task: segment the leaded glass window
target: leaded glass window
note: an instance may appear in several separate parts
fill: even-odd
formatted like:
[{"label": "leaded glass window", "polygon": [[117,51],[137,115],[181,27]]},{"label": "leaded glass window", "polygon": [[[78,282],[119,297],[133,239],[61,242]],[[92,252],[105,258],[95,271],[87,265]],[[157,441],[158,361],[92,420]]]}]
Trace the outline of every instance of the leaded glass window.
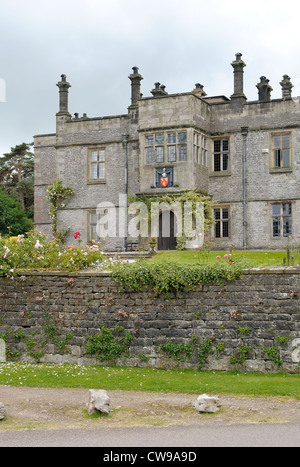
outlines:
[{"label": "leaded glass window", "polygon": [[176,144],[176,133],[168,133],[168,144]]},{"label": "leaded glass window", "polygon": [[184,145],[178,145],[178,160],[181,161],[187,161],[187,146],[186,144]]},{"label": "leaded glass window", "polygon": [[98,216],[96,210],[92,211],[89,211],[88,214],[88,233],[89,231],[88,238],[89,236],[88,240],[91,240],[98,241],[99,239],[97,232],[97,228]]},{"label": "leaded glass window", "polygon": [[154,148],[150,147],[152,148],[148,147],[150,148],[146,148],[146,163],[149,164],[153,164],[154,162]]},{"label": "leaded glass window", "polygon": [[[178,130],[176,131],[168,131],[146,135],[145,136],[145,152],[146,164],[164,164],[168,162],[174,163],[178,161],[188,161],[188,132]],[[201,158],[201,136],[199,135],[200,146],[199,149],[199,158]],[[206,159],[206,148],[205,151],[205,155],[204,159]]]},{"label": "leaded glass window", "polygon": [[168,146],[168,162],[176,162],[176,146],[174,145],[175,146],[171,145],[173,146]]},{"label": "leaded glass window", "polygon": [[95,181],[98,180],[105,180],[106,174],[105,166],[106,162],[106,154],[105,149],[99,149],[97,150],[95,149],[91,151],[90,160],[90,178]]},{"label": "leaded glass window", "polygon": [[218,140],[214,141],[214,166],[213,170],[216,172],[228,172],[230,168],[229,153],[229,142],[228,138],[223,140]]},{"label": "leaded glass window", "polygon": [[230,225],[229,208],[215,208],[214,211],[215,224],[214,229],[214,237],[217,238],[229,238],[230,236],[230,230],[229,232]]},{"label": "leaded glass window", "polygon": [[157,147],[156,148],[156,162],[159,163],[163,163],[164,161],[164,147],[159,147],[161,146]]},{"label": "leaded glass window", "polygon": [[275,169],[286,168],[291,168],[291,138],[289,133],[285,135],[279,135],[273,136],[273,165]]},{"label": "leaded glass window", "polygon": [[187,132],[179,132],[178,135],[178,143],[187,143]]},{"label": "leaded glass window", "polygon": [[292,228],[293,224],[292,219],[292,203],[280,203],[272,205],[272,230],[273,238],[290,237],[292,236]]}]

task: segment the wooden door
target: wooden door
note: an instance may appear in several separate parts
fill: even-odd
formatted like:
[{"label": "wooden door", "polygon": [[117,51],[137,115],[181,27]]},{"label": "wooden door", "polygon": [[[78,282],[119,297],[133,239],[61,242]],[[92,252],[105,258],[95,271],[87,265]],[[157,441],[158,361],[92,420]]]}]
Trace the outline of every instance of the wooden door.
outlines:
[{"label": "wooden door", "polygon": [[161,251],[172,251],[176,250],[177,243],[176,238],[176,221],[175,217],[174,212],[170,211],[165,211],[160,214],[159,221],[159,227],[158,250]]}]

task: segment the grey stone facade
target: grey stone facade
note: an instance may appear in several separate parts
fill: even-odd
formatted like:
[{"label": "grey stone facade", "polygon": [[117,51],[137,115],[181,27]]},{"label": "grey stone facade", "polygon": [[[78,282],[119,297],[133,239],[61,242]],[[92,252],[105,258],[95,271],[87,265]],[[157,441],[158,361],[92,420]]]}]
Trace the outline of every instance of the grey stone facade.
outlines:
[{"label": "grey stone facade", "polygon": [[[234,92],[230,98],[223,96],[208,97],[199,83],[191,92],[168,95],[165,87],[156,82],[151,97],[142,97],[141,90],[142,77],[135,66],[129,78],[132,86],[131,104],[126,115],[94,118],[71,116],[68,109],[68,95],[70,86],[64,74],[58,85],[60,93],[60,106],[56,118],[56,134],[35,136],[35,227],[50,236],[51,231],[45,194],[48,185],[60,178],[64,184],[73,188],[75,195],[65,209],[59,213],[60,230],[71,228],[68,242],[72,242],[72,232],[80,230],[84,243],[92,236],[91,218],[99,203],[112,203],[118,207],[120,194],[128,194],[154,196],[169,193],[181,193],[186,190],[197,190],[208,193],[217,204],[215,212],[216,225],[211,232],[215,249],[228,248],[234,243],[236,248],[261,249],[285,249],[290,235],[299,245],[300,177],[300,98],[292,98],[292,83],[288,75],[284,75],[280,84],[283,98],[272,100],[272,88],[267,78],[262,76],[257,86],[259,100],[249,102],[244,92],[243,78],[246,65],[238,53],[232,64],[234,71]],[[103,247],[108,250],[124,247],[123,236],[103,241]],[[169,172],[169,185],[163,188],[158,182],[165,169]],[[244,136],[241,128],[246,128]]]}]

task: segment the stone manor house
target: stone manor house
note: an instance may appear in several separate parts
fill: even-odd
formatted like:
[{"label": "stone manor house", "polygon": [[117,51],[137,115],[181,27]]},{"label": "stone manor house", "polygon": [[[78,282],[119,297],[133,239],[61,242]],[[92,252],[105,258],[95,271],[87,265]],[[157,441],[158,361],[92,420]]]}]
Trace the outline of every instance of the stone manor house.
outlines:
[{"label": "stone manor house", "polygon": [[[207,96],[201,84],[196,84],[194,89],[186,93],[168,94],[165,86],[156,82],[149,98],[141,94],[142,77],[137,66],[129,77],[131,84],[131,103],[125,115],[91,118],[84,114],[71,116],[68,106],[69,84],[63,74],[59,83],[59,111],[56,115],[56,133],[35,136],[35,227],[51,237],[51,230],[46,197],[47,186],[57,180],[62,180],[64,186],[70,186],[75,194],[66,207],[59,212],[59,230],[70,228],[68,243],[74,242],[73,233],[80,230],[83,243],[97,238],[96,227],[99,215],[96,207],[103,201],[119,207],[121,193],[155,197],[168,193],[181,193],[187,190],[197,190],[208,193],[216,203],[213,210],[215,224],[211,232],[214,249],[227,249],[233,244],[240,249],[284,249],[290,236],[300,245],[300,98],[291,97],[293,85],[289,76],[285,74],[281,82],[282,98],[272,99],[272,87],[263,75],[257,85],[258,101],[248,101],[244,91],[244,69],[246,65],[239,52],[231,64],[234,72],[232,96]],[[158,240],[158,249],[176,249],[176,222],[171,216],[169,241]],[[124,237],[103,241],[102,248],[112,251],[124,246]],[[125,249],[130,244],[127,238]]]}]

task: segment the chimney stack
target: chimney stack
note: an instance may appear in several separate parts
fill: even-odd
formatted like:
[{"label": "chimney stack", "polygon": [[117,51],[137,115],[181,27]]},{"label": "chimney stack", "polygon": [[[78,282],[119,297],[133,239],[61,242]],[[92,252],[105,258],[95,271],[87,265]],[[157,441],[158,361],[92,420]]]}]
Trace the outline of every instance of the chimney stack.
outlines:
[{"label": "chimney stack", "polygon": [[139,73],[139,69],[138,67],[134,67],[132,68],[133,72],[129,77],[131,81],[131,106],[136,106],[138,101],[141,97],[141,82],[143,78]]},{"label": "chimney stack", "polygon": [[292,99],[292,88],[294,87],[292,83],[291,84],[291,79],[288,75],[284,75],[283,78],[283,79],[280,83],[280,84],[282,88],[282,98],[283,100],[287,100]]},{"label": "chimney stack", "polygon": [[166,86],[164,85],[162,85],[158,82],[156,82],[155,85],[155,87],[151,92],[154,97],[158,97],[163,96],[168,94],[165,90]]},{"label": "chimney stack", "polygon": [[195,88],[192,92],[199,97],[203,97],[207,96],[207,94],[204,90],[204,86],[199,83],[197,83],[195,84]]},{"label": "chimney stack", "polygon": [[66,79],[66,75],[62,73],[61,77],[61,81],[56,85],[59,87],[60,100],[59,105],[59,111],[57,115],[65,115],[70,116],[68,109],[68,91],[71,86],[67,81]]},{"label": "chimney stack", "polygon": [[273,90],[273,89],[269,84],[269,80],[264,76],[263,76],[260,78],[261,82],[257,84],[257,86],[259,94],[259,102],[270,102],[271,100],[271,93]]},{"label": "chimney stack", "polygon": [[242,55],[241,53],[237,53],[236,56],[236,60],[231,63],[231,64],[234,69],[234,93],[231,97],[232,102],[236,105],[240,105],[244,104],[247,99],[247,98],[244,93],[244,67],[247,67],[246,66],[245,62],[241,59]]}]

